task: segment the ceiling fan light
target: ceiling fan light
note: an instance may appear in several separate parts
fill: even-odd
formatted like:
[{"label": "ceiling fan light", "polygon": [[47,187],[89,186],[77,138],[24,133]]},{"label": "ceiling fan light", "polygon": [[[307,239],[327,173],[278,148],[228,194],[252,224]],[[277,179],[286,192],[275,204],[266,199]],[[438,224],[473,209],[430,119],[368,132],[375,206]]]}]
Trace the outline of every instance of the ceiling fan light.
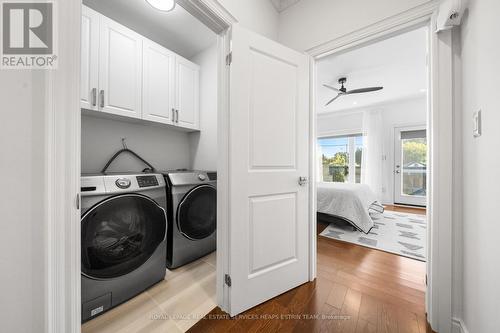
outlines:
[{"label": "ceiling fan light", "polygon": [[158,10],[168,12],[168,11],[172,11],[174,9],[176,4],[175,0],[146,0],[151,6]]}]

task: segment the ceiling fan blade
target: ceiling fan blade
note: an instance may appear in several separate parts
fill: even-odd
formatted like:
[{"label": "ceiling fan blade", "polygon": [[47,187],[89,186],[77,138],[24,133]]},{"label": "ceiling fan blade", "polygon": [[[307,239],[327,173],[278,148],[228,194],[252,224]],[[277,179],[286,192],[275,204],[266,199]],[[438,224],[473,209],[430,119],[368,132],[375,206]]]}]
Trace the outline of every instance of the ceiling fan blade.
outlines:
[{"label": "ceiling fan blade", "polygon": [[376,91],[381,90],[384,88],[382,87],[371,87],[367,88],[363,88],[351,90],[345,93],[348,94],[353,94],[364,93]]},{"label": "ceiling fan blade", "polygon": [[344,94],[339,94],[325,104],[325,106],[327,106],[337,99],[338,98]]},{"label": "ceiling fan blade", "polygon": [[328,88],[337,92],[340,93],[340,90],[332,86],[325,84],[322,85],[327,88]]}]

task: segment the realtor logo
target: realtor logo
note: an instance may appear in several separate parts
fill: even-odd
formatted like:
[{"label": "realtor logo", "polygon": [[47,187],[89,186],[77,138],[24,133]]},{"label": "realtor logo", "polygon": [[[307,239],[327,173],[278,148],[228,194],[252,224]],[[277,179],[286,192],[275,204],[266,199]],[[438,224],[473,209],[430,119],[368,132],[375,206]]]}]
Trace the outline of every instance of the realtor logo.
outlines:
[{"label": "realtor logo", "polygon": [[2,56],[1,67],[4,69],[51,69],[55,68],[57,57],[55,54],[54,31],[54,3],[50,1],[24,2],[2,1]]}]

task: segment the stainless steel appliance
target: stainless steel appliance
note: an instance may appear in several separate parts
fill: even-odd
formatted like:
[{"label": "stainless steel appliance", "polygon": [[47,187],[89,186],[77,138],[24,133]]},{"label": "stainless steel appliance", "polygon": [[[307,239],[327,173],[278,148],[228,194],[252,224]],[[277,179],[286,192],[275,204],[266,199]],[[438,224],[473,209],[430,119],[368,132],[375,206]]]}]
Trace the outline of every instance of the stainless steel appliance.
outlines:
[{"label": "stainless steel appliance", "polygon": [[216,249],[216,200],[217,172],[176,170],[163,172],[167,186],[167,196],[168,200],[167,211],[168,222],[166,267],[171,268],[176,268],[210,253]]},{"label": "stainless steel appliance", "polygon": [[160,174],[119,174],[115,175],[96,175],[82,176],[81,181],[81,261],[82,321],[86,321],[133,297],[161,280],[165,278],[166,238],[166,194],[164,177]]}]

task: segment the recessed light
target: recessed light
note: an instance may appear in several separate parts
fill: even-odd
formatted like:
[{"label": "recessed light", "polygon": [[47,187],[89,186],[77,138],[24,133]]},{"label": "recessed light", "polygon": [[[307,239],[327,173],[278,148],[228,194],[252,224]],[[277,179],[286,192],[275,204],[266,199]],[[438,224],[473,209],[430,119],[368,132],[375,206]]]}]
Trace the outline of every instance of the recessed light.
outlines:
[{"label": "recessed light", "polygon": [[168,12],[168,11],[172,11],[175,7],[175,0],[146,0],[151,6],[158,10]]},{"label": "recessed light", "polygon": [[353,105],[357,105],[358,104],[356,100],[355,102],[354,100]]},{"label": "recessed light", "polygon": [[427,92],[427,89],[420,89],[420,92],[423,93]]}]

